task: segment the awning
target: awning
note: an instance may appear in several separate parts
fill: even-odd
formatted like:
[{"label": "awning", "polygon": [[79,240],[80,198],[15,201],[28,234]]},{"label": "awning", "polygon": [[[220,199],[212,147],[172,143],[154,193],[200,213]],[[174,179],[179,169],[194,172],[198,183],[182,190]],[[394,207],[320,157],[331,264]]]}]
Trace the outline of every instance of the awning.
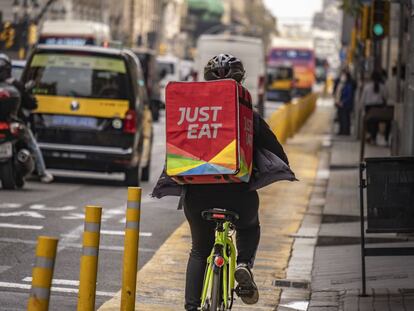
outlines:
[{"label": "awning", "polygon": [[222,15],[224,12],[224,7],[221,1],[219,0],[187,0],[188,6],[190,10],[204,11],[209,14],[214,15]]}]

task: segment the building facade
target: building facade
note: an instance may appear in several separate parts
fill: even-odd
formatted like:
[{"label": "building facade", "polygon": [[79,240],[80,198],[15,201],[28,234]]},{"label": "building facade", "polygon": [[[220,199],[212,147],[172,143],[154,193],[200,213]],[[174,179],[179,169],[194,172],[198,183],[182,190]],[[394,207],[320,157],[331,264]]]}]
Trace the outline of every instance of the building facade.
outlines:
[{"label": "building facade", "polygon": [[185,30],[186,28],[184,24],[187,18],[188,4],[186,0],[169,0],[164,4],[162,15],[162,27],[160,35],[160,54],[170,54],[175,55],[181,58],[186,58],[187,51],[190,47],[188,44],[188,34]]}]

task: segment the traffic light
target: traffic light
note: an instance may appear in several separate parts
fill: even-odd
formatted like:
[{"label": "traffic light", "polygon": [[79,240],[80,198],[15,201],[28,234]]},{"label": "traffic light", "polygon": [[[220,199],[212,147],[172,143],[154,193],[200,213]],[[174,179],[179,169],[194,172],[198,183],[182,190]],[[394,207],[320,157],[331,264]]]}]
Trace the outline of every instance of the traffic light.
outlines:
[{"label": "traffic light", "polygon": [[389,34],[390,14],[390,2],[382,0],[375,0],[373,4],[372,17],[372,36],[374,40],[381,40]]}]

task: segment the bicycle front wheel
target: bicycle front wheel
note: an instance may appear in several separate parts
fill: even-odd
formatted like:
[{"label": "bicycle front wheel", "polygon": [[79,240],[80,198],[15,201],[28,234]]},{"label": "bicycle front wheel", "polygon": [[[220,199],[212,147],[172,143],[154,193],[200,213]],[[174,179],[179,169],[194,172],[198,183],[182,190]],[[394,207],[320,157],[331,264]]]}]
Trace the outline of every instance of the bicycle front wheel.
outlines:
[{"label": "bicycle front wheel", "polygon": [[221,269],[219,269],[217,273],[213,272],[213,276],[211,292],[211,304],[210,311],[215,311],[220,310],[219,308],[221,305],[221,300],[222,302],[221,295],[221,289],[220,291],[221,285]]}]

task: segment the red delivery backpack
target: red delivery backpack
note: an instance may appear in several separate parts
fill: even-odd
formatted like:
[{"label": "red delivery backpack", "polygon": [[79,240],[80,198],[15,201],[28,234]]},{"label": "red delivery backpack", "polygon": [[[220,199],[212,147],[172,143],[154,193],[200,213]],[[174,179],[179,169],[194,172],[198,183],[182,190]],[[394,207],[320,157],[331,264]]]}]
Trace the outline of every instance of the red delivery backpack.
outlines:
[{"label": "red delivery backpack", "polygon": [[227,79],[203,82],[171,82],[166,86],[166,173],[180,184],[207,184],[248,182],[252,171],[253,125],[253,114],[250,95],[246,89],[232,79]]}]

